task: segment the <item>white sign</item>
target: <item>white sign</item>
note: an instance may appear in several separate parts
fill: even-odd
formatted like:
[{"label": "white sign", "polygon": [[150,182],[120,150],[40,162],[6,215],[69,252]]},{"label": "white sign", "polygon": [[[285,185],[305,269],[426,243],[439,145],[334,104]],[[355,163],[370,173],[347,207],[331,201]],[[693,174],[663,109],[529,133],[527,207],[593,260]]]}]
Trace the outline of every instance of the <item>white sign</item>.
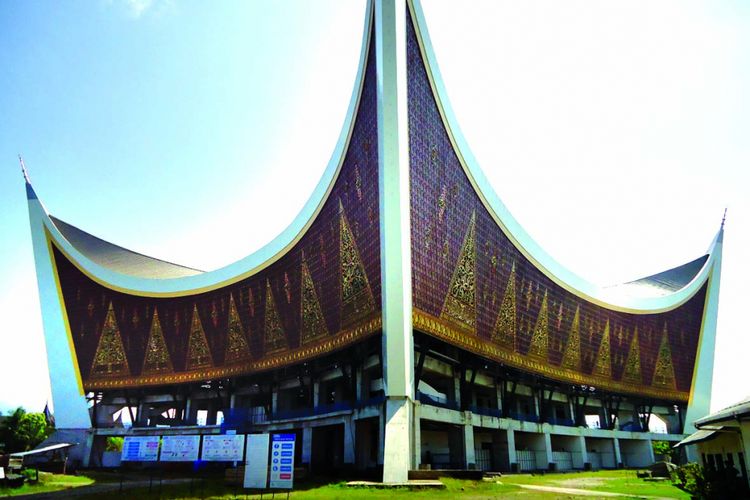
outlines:
[{"label": "white sign", "polygon": [[160,457],[160,461],[198,461],[200,444],[200,435],[175,435],[173,436],[163,436]]},{"label": "white sign", "polygon": [[244,458],[244,447],[245,435],[205,435],[203,438],[203,447],[201,457],[203,461],[242,461]]},{"label": "white sign", "polygon": [[141,461],[146,462],[158,460],[160,436],[125,436],[121,457],[121,461]]},{"label": "white sign", "polygon": [[270,488],[280,488],[291,489],[293,486],[293,479],[295,447],[296,434],[274,434],[272,438],[271,455]]},{"label": "white sign", "polygon": [[251,434],[247,436],[247,457],[245,465],[244,488],[265,489],[267,485],[268,466],[269,434]]}]

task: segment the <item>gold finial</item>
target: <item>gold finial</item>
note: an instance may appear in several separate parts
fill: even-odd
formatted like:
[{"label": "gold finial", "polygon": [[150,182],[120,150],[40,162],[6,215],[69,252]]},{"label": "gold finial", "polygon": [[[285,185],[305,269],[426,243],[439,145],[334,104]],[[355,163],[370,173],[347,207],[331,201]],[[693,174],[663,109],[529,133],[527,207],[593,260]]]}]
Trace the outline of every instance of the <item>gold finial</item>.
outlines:
[{"label": "gold finial", "polygon": [[23,158],[20,154],[18,156],[22,172],[23,175],[26,183],[30,185],[30,180],[27,172]]}]

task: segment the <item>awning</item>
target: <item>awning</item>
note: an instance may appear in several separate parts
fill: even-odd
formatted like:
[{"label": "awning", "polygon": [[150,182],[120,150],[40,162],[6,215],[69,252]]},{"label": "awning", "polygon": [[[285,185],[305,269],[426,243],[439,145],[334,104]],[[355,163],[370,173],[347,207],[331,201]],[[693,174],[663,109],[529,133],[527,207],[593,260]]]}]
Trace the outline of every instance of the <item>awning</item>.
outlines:
[{"label": "awning", "polygon": [[19,458],[27,456],[46,453],[52,451],[59,450],[76,446],[75,444],[65,443],[59,443],[32,450],[13,453],[9,456]]},{"label": "awning", "polygon": [[719,429],[707,430],[699,430],[689,436],[672,447],[677,448],[684,445],[693,444],[704,441],[712,439],[713,435],[721,431],[720,427]]}]

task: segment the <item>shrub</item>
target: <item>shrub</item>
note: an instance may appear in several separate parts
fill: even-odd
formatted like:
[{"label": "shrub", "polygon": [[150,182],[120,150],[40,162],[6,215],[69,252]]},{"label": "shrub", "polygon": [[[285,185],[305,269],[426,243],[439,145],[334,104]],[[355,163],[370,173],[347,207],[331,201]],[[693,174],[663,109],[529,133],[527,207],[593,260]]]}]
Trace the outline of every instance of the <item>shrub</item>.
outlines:
[{"label": "shrub", "polygon": [[110,452],[121,452],[123,447],[124,439],[123,437],[111,436],[107,438],[105,446],[105,451]]}]

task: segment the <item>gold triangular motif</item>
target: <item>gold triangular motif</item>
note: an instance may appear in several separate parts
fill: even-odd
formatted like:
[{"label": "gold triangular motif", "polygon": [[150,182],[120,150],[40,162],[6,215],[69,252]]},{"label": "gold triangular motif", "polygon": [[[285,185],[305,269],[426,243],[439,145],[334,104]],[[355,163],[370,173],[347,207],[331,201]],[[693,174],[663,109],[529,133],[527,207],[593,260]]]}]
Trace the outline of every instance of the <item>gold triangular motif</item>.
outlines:
[{"label": "gold triangular motif", "polygon": [[250,358],[250,352],[248,342],[244,333],[235,302],[230,292],[230,301],[228,325],[227,344],[225,354],[225,363],[232,363]]},{"label": "gold triangular motif", "polygon": [[472,330],[476,328],[476,275],[475,271],[476,251],[476,233],[475,228],[476,212],[473,212],[467,230],[459,257],[451,281],[447,296],[442,309],[441,317],[463,325]]},{"label": "gold triangular motif", "polygon": [[122,340],[116,320],[112,302],[110,302],[92,365],[91,374],[93,378],[129,376],[130,372],[129,367]]},{"label": "gold triangular motif", "polygon": [[339,200],[340,220],[340,239],[339,243],[340,257],[341,289],[341,321],[342,325],[349,325],[373,312],[375,308],[373,296],[365,270],[357,246],[342,205]]},{"label": "gold triangular motif", "polygon": [[146,349],[142,374],[150,374],[166,372],[173,372],[173,367],[161,326],[157,310],[155,308]]},{"label": "gold triangular motif", "polygon": [[624,373],[622,379],[623,381],[638,385],[643,384],[641,372],[640,351],[637,326],[636,326],[630,345],[628,356],[625,365]]},{"label": "gold triangular motif", "polygon": [[593,372],[594,375],[606,378],[611,378],[611,365],[610,342],[610,324],[608,320],[605,326],[604,332],[597,355]]},{"label": "gold triangular motif", "polygon": [[303,254],[302,258],[301,283],[302,292],[301,309],[301,344],[303,345],[322,337],[326,336],[328,332],[322,310],[307,263]]},{"label": "gold triangular motif", "polygon": [[546,360],[548,353],[548,306],[547,291],[545,290],[541,306],[534,328],[531,340],[528,354],[534,356],[542,358]]},{"label": "gold triangular motif", "polygon": [[492,334],[492,340],[506,347],[512,351],[515,350],[516,326],[516,278],[515,263],[513,263],[497,319]]},{"label": "gold triangular motif", "polygon": [[267,280],[265,310],[264,337],[265,353],[277,352],[286,348],[286,336],[278,313],[276,307],[271,288],[270,281]]},{"label": "gold triangular motif", "polygon": [[197,305],[194,305],[190,332],[188,342],[188,354],[187,358],[186,369],[190,370],[212,366],[213,362],[211,354],[206,337],[197,309]]},{"label": "gold triangular motif", "polygon": [[580,368],[581,355],[580,342],[580,308],[578,305],[576,309],[566,344],[561,367],[578,371]]},{"label": "gold triangular motif", "polygon": [[670,347],[669,343],[666,322],[663,331],[661,343],[655,368],[652,385],[658,387],[672,389],[676,389],[676,382]]}]

